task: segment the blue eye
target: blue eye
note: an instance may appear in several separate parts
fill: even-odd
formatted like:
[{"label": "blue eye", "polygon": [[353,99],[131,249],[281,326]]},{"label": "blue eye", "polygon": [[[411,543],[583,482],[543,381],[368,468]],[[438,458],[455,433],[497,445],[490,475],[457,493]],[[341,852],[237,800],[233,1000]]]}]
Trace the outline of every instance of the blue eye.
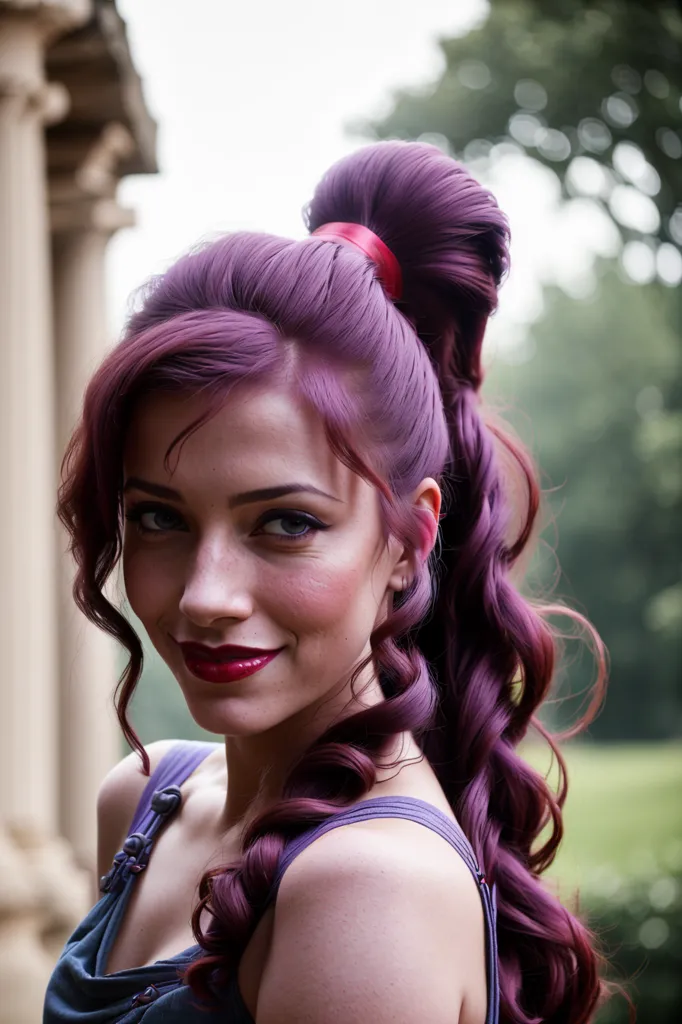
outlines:
[{"label": "blue eye", "polygon": [[[139,533],[164,533],[173,528],[173,524],[178,524],[179,516],[168,507],[146,503],[134,506],[125,513],[126,520],[135,523]],[[156,526],[145,525],[143,519],[147,515],[153,523],[156,517],[162,521],[160,526],[157,520]],[[165,517],[166,525],[162,525]],[[168,520],[172,522],[168,527]]]},{"label": "blue eye", "polygon": [[278,533],[267,533],[266,536],[275,537],[278,539],[284,539],[288,541],[294,541],[306,538],[313,532],[329,528],[312,517],[306,514],[293,511],[289,512],[285,512],[278,510],[262,522],[262,527],[271,522],[287,522],[294,525],[294,529],[302,525],[306,527],[305,531]]}]

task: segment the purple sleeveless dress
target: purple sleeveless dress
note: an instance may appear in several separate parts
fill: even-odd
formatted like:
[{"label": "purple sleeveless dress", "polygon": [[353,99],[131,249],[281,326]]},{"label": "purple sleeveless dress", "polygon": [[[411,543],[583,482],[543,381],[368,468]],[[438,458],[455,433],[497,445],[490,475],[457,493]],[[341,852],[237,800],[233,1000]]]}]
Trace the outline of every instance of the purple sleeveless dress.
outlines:
[{"label": "purple sleeveless dress", "polygon": [[[255,1024],[238,989],[236,974],[225,992],[220,1008],[210,1011],[198,1005],[190,989],[179,980],[177,971],[202,952],[196,944],[167,959],[145,966],[105,975],[107,958],[124,914],[137,874],[146,867],[156,835],[181,805],[182,793],[179,787],[218,744],[181,740],[164,756],[148,780],[121,852],[116,854],[111,869],[100,882],[102,896],[69,938],[54,970],[46,991],[43,1024],[134,1024],[144,1019],[144,1024]],[[317,836],[342,825],[374,818],[399,817],[417,821],[438,833],[457,850],[477,880],[485,914],[488,997],[486,1024],[499,1024],[499,989],[496,932],[495,889],[490,890],[480,870],[468,840],[448,817],[423,800],[407,797],[374,797],[335,815],[286,844],[268,900],[274,900],[283,875],[289,865]]]}]

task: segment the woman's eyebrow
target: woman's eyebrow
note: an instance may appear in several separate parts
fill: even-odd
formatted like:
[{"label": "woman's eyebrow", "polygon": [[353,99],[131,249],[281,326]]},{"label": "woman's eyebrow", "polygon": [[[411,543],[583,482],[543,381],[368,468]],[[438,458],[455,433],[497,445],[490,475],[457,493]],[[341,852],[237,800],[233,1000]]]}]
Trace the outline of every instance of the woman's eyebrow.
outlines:
[{"label": "woman's eyebrow", "polygon": [[[275,499],[291,493],[313,493],[327,498],[334,501],[343,503],[342,500],[310,484],[298,483],[291,483],[240,493],[231,497],[228,502],[230,509],[249,503]],[[126,481],[123,489],[125,493],[132,489],[140,490],[155,496],[179,501],[183,501],[181,493],[169,487],[151,482],[138,477],[129,477]]]},{"label": "woman's eyebrow", "polygon": [[300,492],[316,494],[341,503],[341,499],[327,493],[313,485],[300,483],[291,483],[272,487],[259,489],[241,493],[233,496],[229,500],[228,505],[232,508],[252,502],[271,500],[292,493]]},{"label": "woman's eyebrow", "polygon": [[123,493],[136,489],[156,496],[175,500],[182,501],[182,495],[178,491],[163,485],[153,483],[137,477],[129,477],[126,481],[123,488]]}]

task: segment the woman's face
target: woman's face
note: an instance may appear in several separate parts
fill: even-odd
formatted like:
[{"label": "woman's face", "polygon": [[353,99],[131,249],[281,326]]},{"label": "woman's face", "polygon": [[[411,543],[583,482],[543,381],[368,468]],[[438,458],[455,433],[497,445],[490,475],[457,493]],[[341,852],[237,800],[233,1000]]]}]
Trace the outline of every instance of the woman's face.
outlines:
[{"label": "woman's face", "polygon": [[[178,681],[195,722],[212,733],[227,735],[256,735],[297,718],[307,723],[319,709],[325,726],[351,697],[347,683],[352,670],[369,651],[369,633],[387,612],[391,587],[398,587],[406,569],[402,550],[393,539],[385,547],[381,530],[377,491],[340,463],[328,447],[321,422],[284,389],[243,390],[230,396],[223,408],[171,454],[169,473],[163,459],[172,440],[206,409],[203,398],[156,395],[140,402],[127,437],[124,461],[126,520],[123,553],[124,580],[129,603]],[[253,675],[227,683],[208,682],[192,673],[177,643],[188,640],[211,646],[230,644],[283,651]],[[250,493],[297,484],[291,493],[271,498]],[[360,681],[373,680],[371,664]],[[303,485],[324,493],[304,492]]]}]

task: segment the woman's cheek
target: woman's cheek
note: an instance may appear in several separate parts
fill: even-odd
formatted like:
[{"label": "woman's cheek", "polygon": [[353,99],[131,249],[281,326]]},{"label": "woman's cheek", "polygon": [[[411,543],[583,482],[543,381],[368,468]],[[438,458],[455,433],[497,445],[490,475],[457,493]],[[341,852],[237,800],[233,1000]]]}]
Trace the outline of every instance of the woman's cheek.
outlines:
[{"label": "woman's cheek", "polygon": [[282,605],[290,609],[292,616],[313,628],[339,623],[357,600],[362,583],[362,573],[356,566],[330,567],[315,566],[308,571],[288,576],[282,589]]},{"label": "woman's cheek", "polygon": [[150,619],[156,619],[166,608],[173,596],[173,588],[177,575],[173,561],[167,558],[159,558],[159,553],[132,545],[124,551],[123,564],[123,576],[126,593],[131,608],[141,621],[145,622]]}]

